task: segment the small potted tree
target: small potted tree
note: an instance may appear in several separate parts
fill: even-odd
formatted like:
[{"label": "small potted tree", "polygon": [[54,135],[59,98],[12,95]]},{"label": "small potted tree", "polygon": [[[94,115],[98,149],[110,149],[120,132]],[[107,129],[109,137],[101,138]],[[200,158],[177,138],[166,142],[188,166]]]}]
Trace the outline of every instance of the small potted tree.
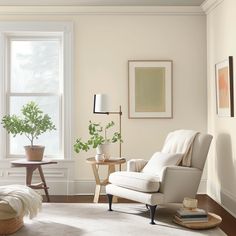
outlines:
[{"label": "small potted tree", "polygon": [[87,152],[90,148],[96,148],[96,154],[95,159],[98,161],[109,159],[110,155],[109,151],[109,147],[110,143],[114,143],[118,141],[122,142],[121,135],[119,132],[114,132],[110,139],[109,137],[108,139],[108,130],[116,124],[112,121],[110,122],[104,127],[106,128],[102,127],[100,123],[96,123],[89,121],[89,126],[88,126],[90,137],[86,142],[83,142],[81,138],[77,139],[75,144],[74,145],[74,149],[76,153],[78,153],[82,150]]},{"label": "small potted tree", "polygon": [[47,131],[56,130],[55,126],[51,120],[51,119],[47,114],[43,114],[43,111],[39,108],[37,104],[32,101],[25,105],[24,105],[21,111],[23,116],[11,115],[5,115],[2,119],[1,123],[8,133],[13,135],[14,138],[17,135],[25,135],[30,142],[30,145],[23,147],[25,148],[26,156],[27,160],[32,161],[40,161],[42,160],[45,147],[38,145],[34,145],[34,140],[38,138],[39,136]]}]

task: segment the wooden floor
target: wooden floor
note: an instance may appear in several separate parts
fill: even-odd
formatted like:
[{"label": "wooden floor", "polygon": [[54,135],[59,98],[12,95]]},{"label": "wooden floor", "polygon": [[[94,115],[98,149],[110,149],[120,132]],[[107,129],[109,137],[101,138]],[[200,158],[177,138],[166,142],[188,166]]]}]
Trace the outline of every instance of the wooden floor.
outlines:
[{"label": "wooden floor", "polygon": [[[217,214],[221,216],[222,220],[220,227],[227,235],[232,236],[236,236],[236,218],[235,218],[231,215],[212,199],[209,196],[205,195],[197,195],[198,203],[198,207]],[[83,196],[78,195],[74,196],[50,196],[51,202],[64,203],[92,203],[93,201],[93,196]],[[108,201],[107,200],[106,196],[100,196],[100,201],[101,203],[105,203]],[[120,199],[119,197],[119,202],[126,203],[130,203],[133,202],[125,199]]]}]

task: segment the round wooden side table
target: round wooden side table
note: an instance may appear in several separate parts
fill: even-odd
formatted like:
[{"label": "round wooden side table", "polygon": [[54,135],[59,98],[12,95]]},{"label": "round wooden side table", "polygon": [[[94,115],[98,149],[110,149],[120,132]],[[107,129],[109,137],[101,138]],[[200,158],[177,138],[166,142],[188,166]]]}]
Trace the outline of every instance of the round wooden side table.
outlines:
[{"label": "round wooden side table", "polygon": [[[86,161],[87,163],[91,164],[93,172],[95,179],[96,185],[94,197],[93,203],[97,203],[99,202],[99,198],[102,186],[106,186],[109,182],[108,180],[111,173],[115,172],[115,165],[120,165],[126,162],[126,159],[124,158],[112,158],[108,160],[102,161],[96,161],[94,157],[89,157],[91,158],[87,158]],[[99,176],[99,166],[108,166],[108,168],[107,177],[102,181]]]},{"label": "round wooden side table", "polygon": [[[44,189],[46,197],[48,202],[50,202],[50,199],[48,191],[49,187],[47,186],[42,167],[44,165],[53,164],[57,164],[57,162],[56,161],[46,160],[45,159],[41,161],[28,161],[24,159],[18,159],[20,160],[11,161],[11,166],[14,167],[25,167],[26,169],[26,185],[31,188],[34,189]],[[41,182],[40,183],[32,184],[32,182],[33,172],[37,169],[38,169],[41,180]]]}]

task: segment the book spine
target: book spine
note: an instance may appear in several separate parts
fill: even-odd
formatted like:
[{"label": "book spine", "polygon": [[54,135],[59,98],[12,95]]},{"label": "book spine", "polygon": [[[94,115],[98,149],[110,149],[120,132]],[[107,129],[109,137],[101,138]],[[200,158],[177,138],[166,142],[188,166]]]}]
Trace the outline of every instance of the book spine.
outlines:
[{"label": "book spine", "polygon": [[208,212],[204,211],[178,211],[180,210],[176,211],[180,214],[186,215],[191,214],[191,215],[198,214],[205,214]]},{"label": "book spine", "polygon": [[176,216],[175,215],[175,219],[183,223],[195,223],[208,222],[208,217],[201,218],[189,219],[182,219]]},{"label": "book spine", "polygon": [[180,221],[183,223],[205,223],[209,221],[207,220],[201,220],[189,221],[185,220],[187,221]]},{"label": "book spine", "polygon": [[207,214],[192,215],[181,215],[177,213],[176,215],[181,218],[196,218],[207,217]]}]

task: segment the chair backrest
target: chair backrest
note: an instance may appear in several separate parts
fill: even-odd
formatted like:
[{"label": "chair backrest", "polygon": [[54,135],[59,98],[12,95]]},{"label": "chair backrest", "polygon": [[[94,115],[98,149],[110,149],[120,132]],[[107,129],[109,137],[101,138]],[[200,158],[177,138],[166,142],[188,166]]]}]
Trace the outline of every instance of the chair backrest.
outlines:
[{"label": "chair backrest", "polygon": [[[205,162],[208,152],[209,148],[212,138],[212,136],[208,134],[197,133],[196,131],[192,130],[185,130],[181,129],[183,130],[177,130],[169,133],[166,139],[163,147],[162,150],[163,153],[182,153],[186,156],[183,157],[183,166],[195,167],[202,170],[204,167]],[[191,152],[188,152],[190,145],[193,145],[192,148]]]},{"label": "chair backrest", "polygon": [[195,138],[194,140],[192,152],[191,166],[202,170],[204,167],[204,166],[207,156],[211,142],[213,137],[212,135],[199,133]]},{"label": "chair backrest", "polygon": [[185,197],[195,198],[198,189],[202,174],[204,166],[207,156],[212,137],[211,135],[198,133],[195,137],[193,142],[192,151],[191,161],[191,165],[194,169],[191,171],[185,171],[181,172],[181,168],[179,172],[171,171],[165,173],[161,185],[160,192],[164,194],[165,202],[173,203],[182,202]]}]

